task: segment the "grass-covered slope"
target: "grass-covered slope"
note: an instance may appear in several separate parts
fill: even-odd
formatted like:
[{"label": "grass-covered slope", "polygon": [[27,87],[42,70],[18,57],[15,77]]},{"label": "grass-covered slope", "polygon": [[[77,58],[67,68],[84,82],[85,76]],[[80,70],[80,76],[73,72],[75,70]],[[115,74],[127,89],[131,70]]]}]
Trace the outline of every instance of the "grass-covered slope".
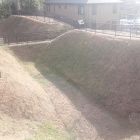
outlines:
[{"label": "grass-covered slope", "polygon": [[[51,39],[55,38],[65,32],[66,28],[67,29],[69,28],[64,25],[64,24],[59,22],[53,23],[46,23],[42,21],[37,20],[26,16],[10,16],[10,17],[0,23],[0,34],[1,38],[3,38],[5,43],[11,43],[24,42],[31,41],[44,40]],[[54,31],[60,31],[58,32],[52,32]],[[52,31],[50,32],[48,34],[48,31]]]},{"label": "grass-covered slope", "polygon": [[68,32],[49,43],[36,44],[29,46],[11,48],[18,57],[24,61],[33,61],[36,63],[36,67],[44,74],[48,71],[48,68],[50,68],[54,71],[64,76],[75,84],[87,90],[94,100],[95,99],[98,103],[101,103],[105,106],[110,110],[124,116],[128,115],[134,112],[140,112],[140,86],[139,74],[140,64],[140,49],[139,44],[140,40],[130,40],[101,35],[83,31],[76,30]]},{"label": "grass-covered slope", "polygon": [[83,87],[92,94],[95,99],[99,102],[103,103],[106,107],[122,115],[126,115],[131,113],[140,111],[140,93],[139,95],[140,89],[140,71],[139,73],[140,65],[140,51],[139,40],[117,39],[113,37],[104,36],[100,35],[96,35],[93,33],[82,31],[76,31],[76,30],[67,33],[58,38],[51,43],[49,47],[46,48],[40,56],[41,62],[42,62],[57,72],[63,75],[68,79],[72,81],[79,86]]},{"label": "grass-covered slope", "polygon": [[34,33],[46,31],[50,31],[61,30],[65,28],[64,24],[60,23],[56,22],[58,23],[51,24],[40,21],[24,16],[11,16],[5,20],[1,22],[0,27],[0,34],[5,35],[9,35],[25,33]]},{"label": "grass-covered slope", "polygon": [[6,51],[2,48],[0,48],[0,70],[1,74],[0,83],[0,111],[3,113],[15,118],[24,118],[34,120],[42,120],[40,121],[52,119],[54,118],[54,109],[48,96],[46,93],[39,84],[32,79],[23,69],[12,55],[7,51]]}]

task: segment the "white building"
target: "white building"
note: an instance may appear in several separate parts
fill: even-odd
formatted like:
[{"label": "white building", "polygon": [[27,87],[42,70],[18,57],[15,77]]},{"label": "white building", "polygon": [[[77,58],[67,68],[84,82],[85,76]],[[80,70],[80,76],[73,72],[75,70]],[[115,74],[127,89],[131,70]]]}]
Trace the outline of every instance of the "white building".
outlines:
[{"label": "white building", "polygon": [[121,18],[126,18],[130,15],[134,15],[132,16],[136,17],[139,15],[137,14],[139,10],[138,6],[140,1],[140,0],[121,0],[124,2],[121,9]]}]

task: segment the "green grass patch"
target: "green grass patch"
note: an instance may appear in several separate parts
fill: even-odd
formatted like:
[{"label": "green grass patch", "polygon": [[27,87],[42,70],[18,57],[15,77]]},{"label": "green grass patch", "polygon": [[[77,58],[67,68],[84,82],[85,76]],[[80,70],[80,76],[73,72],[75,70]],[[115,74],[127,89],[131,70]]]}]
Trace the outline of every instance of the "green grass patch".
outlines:
[{"label": "green grass patch", "polygon": [[57,128],[56,128],[52,125],[48,123],[43,123],[39,126],[38,130],[34,131],[33,133],[34,137],[32,138],[26,138],[23,140],[76,140],[76,136],[68,136],[64,134]]}]

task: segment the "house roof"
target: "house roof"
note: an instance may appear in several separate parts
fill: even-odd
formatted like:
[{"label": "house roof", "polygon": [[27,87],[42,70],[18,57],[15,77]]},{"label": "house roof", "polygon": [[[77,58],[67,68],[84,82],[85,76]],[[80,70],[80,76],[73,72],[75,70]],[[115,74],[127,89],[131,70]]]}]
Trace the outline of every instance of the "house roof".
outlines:
[{"label": "house roof", "polygon": [[54,3],[61,4],[97,4],[110,3],[122,3],[122,1],[120,0],[46,0],[45,3],[47,3],[54,4],[52,3],[56,4]]}]

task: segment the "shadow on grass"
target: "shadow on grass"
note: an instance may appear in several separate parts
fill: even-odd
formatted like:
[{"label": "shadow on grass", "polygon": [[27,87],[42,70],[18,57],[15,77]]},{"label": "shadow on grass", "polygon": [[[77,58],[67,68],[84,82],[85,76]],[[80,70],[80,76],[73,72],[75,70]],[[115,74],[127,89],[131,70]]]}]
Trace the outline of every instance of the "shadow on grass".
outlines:
[{"label": "shadow on grass", "polygon": [[[128,119],[121,118],[109,112],[109,111],[98,104],[95,104],[95,101],[93,97],[85,91],[84,90],[80,91],[79,92],[80,89],[73,83],[72,82],[65,79],[59,75],[56,75],[56,71],[51,72],[46,70],[46,66],[45,66],[40,62],[38,58],[37,58],[40,52],[40,51],[35,50],[28,47],[12,47],[11,49],[18,58],[23,62],[29,62],[34,61],[36,69],[48,80],[56,86],[62,93],[66,95],[73,104],[77,110],[81,112],[84,117],[95,127],[100,137],[101,137],[105,140],[120,140],[124,139],[129,138],[134,135],[140,135],[140,128],[139,126],[135,126],[131,124],[126,120]],[[75,126],[77,122],[78,124],[78,121],[76,121],[73,126],[73,129]],[[80,94],[82,94],[82,99],[80,95]]]}]

